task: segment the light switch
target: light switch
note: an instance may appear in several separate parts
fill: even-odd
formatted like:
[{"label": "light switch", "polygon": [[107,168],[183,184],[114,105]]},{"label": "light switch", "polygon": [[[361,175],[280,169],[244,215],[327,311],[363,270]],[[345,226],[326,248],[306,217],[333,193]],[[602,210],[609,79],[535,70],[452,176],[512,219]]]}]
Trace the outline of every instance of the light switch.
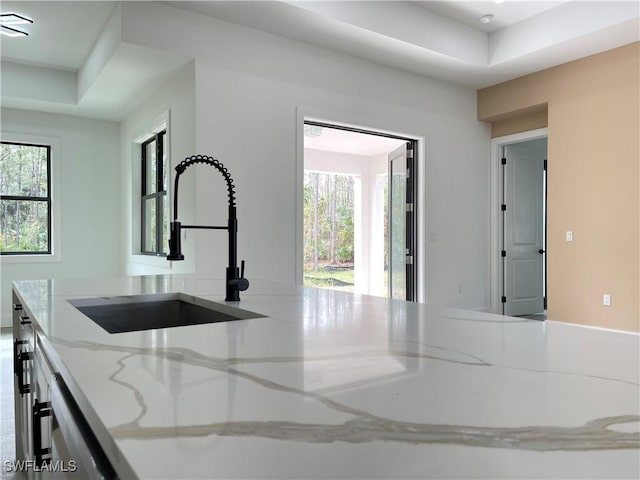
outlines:
[{"label": "light switch", "polygon": [[611,295],[607,294],[604,294],[603,297],[603,305],[606,306],[611,306]]},{"label": "light switch", "polygon": [[571,231],[566,231],[566,241],[568,242],[572,242],[573,240],[573,232]]}]

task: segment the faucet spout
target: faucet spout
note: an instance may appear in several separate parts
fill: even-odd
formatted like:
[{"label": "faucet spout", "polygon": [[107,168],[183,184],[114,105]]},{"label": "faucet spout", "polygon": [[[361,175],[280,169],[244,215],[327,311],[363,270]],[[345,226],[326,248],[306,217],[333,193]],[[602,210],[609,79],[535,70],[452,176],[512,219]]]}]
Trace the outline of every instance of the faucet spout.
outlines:
[{"label": "faucet spout", "polygon": [[[247,290],[250,282],[244,276],[244,259],[240,270],[237,264],[237,219],[235,197],[235,187],[228,171],[216,158],[198,155],[187,158],[175,167],[176,173],[174,184],[174,213],[170,232],[168,261],[175,261],[184,260],[184,256],[181,251],[180,233],[182,229],[190,228],[201,229],[226,229],[228,233],[228,266],[226,270],[226,301],[240,301],[239,292]],[[187,168],[198,163],[210,165],[219,171],[226,181],[228,194],[228,219],[227,226],[182,225],[177,219],[179,179]]]}]

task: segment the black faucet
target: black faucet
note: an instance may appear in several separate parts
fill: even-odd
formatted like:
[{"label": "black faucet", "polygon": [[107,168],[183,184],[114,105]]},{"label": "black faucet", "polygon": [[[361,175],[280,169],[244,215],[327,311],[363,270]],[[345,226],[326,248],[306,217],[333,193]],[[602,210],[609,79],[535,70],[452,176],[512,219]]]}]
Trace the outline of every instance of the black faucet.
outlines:
[{"label": "black faucet", "polygon": [[[226,272],[226,294],[225,301],[240,301],[239,292],[247,290],[250,282],[244,276],[244,259],[241,263],[241,270],[237,265],[237,223],[235,197],[235,187],[228,171],[222,163],[212,157],[197,155],[187,158],[175,167],[176,173],[174,185],[174,215],[171,224],[170,232],[168,261],[175,261],[184,260],[184,256],[181,252],[181,244],[180,233],[181,229],[227,229],[229,238],[228,247],[229,262]],[[228,226],[216,226],[182,225],[177,219],[178,195],[179,176],[190,166],[199,163],[210,165],[219,171],[226,181],[229,201]]]}]

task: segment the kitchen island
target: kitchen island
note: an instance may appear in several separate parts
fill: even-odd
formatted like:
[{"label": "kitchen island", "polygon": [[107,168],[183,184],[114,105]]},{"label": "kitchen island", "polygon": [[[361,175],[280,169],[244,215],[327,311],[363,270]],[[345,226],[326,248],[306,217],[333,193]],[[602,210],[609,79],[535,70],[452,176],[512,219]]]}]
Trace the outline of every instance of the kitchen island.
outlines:
[{"label": "kitchen island", "polygon": [[110,334],[68,302],[92,298],[149,295],[175,292],[224,303],[224,282],[195,275],[162,275],[88,280],[15,281],[13,289],[50,357],[51,367],[61,377],[116,473],[122,478],[160,479],[233,478],[634,478],[640,477],[640,336],[549,321],[543,322],[254,280],[239,303],[229,304],[265,317],[218,323]]}]

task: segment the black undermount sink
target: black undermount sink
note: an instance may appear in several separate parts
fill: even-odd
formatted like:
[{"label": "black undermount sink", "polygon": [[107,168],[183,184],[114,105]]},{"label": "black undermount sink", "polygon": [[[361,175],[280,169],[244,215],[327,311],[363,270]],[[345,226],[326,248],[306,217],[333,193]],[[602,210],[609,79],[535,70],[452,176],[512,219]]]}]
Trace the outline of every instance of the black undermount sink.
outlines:
[{"label": "black undermount sink", "polygon": [[165,294],[130,296],[102,297],[86,299],[71,300],[68,302],[110,334],[128,332],[232,321],[264,317],[264,315],[181,293],[175,294]]}]

